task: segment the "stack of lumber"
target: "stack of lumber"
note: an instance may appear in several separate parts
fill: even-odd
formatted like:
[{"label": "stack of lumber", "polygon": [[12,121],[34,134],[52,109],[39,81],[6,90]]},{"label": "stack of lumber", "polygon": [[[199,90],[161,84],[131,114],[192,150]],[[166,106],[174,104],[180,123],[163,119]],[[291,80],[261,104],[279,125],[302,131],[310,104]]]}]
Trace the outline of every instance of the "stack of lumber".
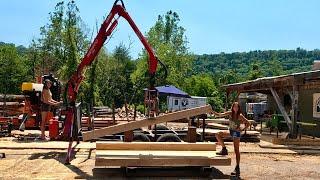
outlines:
[{"label": "stack of lumber", "polygon": [[[256,131],[246,131],[241,133],[241,141],[252,142],[259,142],[260,140],[260,132]],[[212,141],[216,141],[215,136],[218,132],[225,131],[227,130],[211,129],[207,129],[209,128],[205,129],[205,139],[208,140]],[[229,135],[226,137],[224,137],[224,140],[228,141],[232,141],[234,139]],[[197,133],[201,134],[203,133],[203,129],[201,128],[197,128]]]},{"label": "stack of lumber", "polygon": [[180,166],[213,166],[217,165],[222,166],[226,166],[231,165],[231,159],[228,157],[216,155],[216,147],[215,143],[188,143],[166,142],[96,142],[96,156],[95,167],[113,167],[117,166],[124,167],[142,167],[159,166],[163,167]]},{"label": "stack of lumber", "polygon": [[6,114],[8,116],[17,116],[23,113],[24,107],[24,103],[16,102],[9,102],[3,103],[5,102],[0,102],[0,114]]},{"label": "stack of lumber", "polygon": [[[210,140],[215,140],[215,134],[221,131],[225,131],[228,130],[229,126],[229,120],[227,119],[223,119],[219,118],[221,119],[205,119],[205,139]],[[241,136],[242,140],[252,142],[259,142],[260,140],[260,132],[253,130],[249,129],[245,132],[242,132]],[[197,130],[198,133],[202,134],[203,132],[202,126],[203,126],[203,122],[200,120],[199,122],[201,125]],[[229,136],[225,137],[225,140],[230,141],[232,140],[232,138],[229,134]],[[252,123],[253,120],[248,120]]]}]

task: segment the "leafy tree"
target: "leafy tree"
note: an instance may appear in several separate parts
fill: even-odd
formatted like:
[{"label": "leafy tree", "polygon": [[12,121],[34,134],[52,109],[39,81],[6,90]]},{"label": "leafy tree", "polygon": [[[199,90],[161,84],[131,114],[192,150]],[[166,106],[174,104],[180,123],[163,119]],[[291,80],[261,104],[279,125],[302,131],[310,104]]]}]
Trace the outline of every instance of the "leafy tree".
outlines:
[{"label": "leafy tree", "polygon": [[271,76],[279,74],[281,75],[286,74],[311,70],[311,66],[314,60],[320,59],[320,50],[316,49],[311,51],[307,51],[298,47],[296,50],[273,50],[259,51],[259,50],[247,52],[222,53],[218,54],[211,54],[197,55],[195,60],[193,64],[193,72],[195,73],[200,72],[209,73],[214,76],[218,76],[228,70],[237,70],[237,77],[240,77],[239,81],[247,80],[248,76],[249,78],[248,72],[252,69],[251,65],[256,62],[260,63],[260,68],[263,76]]},{"label": "leafy tree", "polygon": [[133,92],[133,85],[130,79],[130,76],[134,69],[134,64],[131,60],[128,49],[122,44],[118,45],[112,54],[112,55],[101,61],[102,65],[102,69],[103,74],[98,78],[98,85],[100,88],[101,94],[103,94],[102,99],[103,104],[107,105],[112,106],[113,102],[116,107],[121,107],[125,104],[129,104],[132,98],[131,96]]},{"label": "leafy tree", "polygon": [[216,86],[215,85],[213,78],[208,74],[200,74],[198,75],[193,75],[185,80],[185,86],[184,90],[189,94],[195,96],[196,96],[208,97],[208,103],[212,105],[212,106],[215,110],[219,111],[222,109],[223,103],[220,96],[219,97],[219,92]]},{"label": "leafy tree", "polygon": [[259,78],[263,76],[262,70],[259,68],[261,67],[260,63],[256,62],[251,64],[251,68],[249,72],[248,73],[248,78],[249,80],[253,80]]},{"label": "leafy tree", "polygon": [[[185,34],[185,29],[181,26],[178,25],[180,20],[178,14],[175,12],[169,11],[163,16],[159,15],[157,21],[153,27],[148,31],[147,36],[148,41],[154,49],[159,59],[163,61],[166,66],[167,66],[169,74],[167,78],[168,79],[158,78],[157,85],[172,84],[178,87],[182,87],[183,83],[182,79],[187,76],[191,74],[191,68],[193,57],[188,51],[187,42],[188,44]],[[138,79],[147,82],[143,77],[147,74],[147,62],[148,56],[144,50],[140,55],[137,64],[137,68],[132,77],[135,84],[137,83]],[[158,74],[163,74],[163,72],[160,68]]]},{"label": "leafy tree", "polygon": [[41,74],[48,74],[49,72],[59,76],[60,79],[65,81],[69,79],[70,75],[74,72],[80,59],[84,54],[88,48],[89,42],[86,35],[86,29],[79,15],[79,10],[76,5],[75,1],[71,1],[66,4],[62,1],[57,3],[53,12],[49,13],[49,23],[44,26],[40,28],[40,32],[41,38],[34,40],[30,48],[37,50],[38,58],[40,62],[40,69],[42,70]]},{"label": "leafy tree", "polygon": [[268,75],[269,76],[278,76],[283,74],[284,73],[283,68],[280,61],[274,58],[270,61],[269,62],[269,66],[270,70],[269,68],[270,71]]},{"label": "leafy tree", "polygon": [[[40,32],[41,38],[34,40],[33,41],[29,48],[29,61],[28,63],[31,67],[31,71],[37,76],[42,76],[40,75],[51,73],[57,76],[61,81],[66,82],[75,71],[82,56],[83,57],[89,46],[89,41],[87,37],[87,30],[79,15],[79,10],[76,5],[75,1],[70,1],[66,4],[62,1],[56,4],[54,11],[49,13],[49,22],[44,26],[40,28]],[[88,105],[92,103],[90,98],[97,97],[92,94],[97,94],[98,88],[94,88],[94,82],[90,87],[90,82],[86,79],[80,87],[78,98]],[[85,96],[83,92],[88,92],[93,89],[91,96]],[[96,102],[101,102],[98,98]],[[88,73],[86,73],[87,77]]]},{"label": "leafy tree", "polygon": [[23,56],[19,55],[16,47],[12,44],[3,44],[5,45],[0,45],[0,80],[0,93],[7,94],[19,94],[21,91],[21,83],[29,80],[30,76],[27,76],[27,73],[25,63],[25,59]]}]

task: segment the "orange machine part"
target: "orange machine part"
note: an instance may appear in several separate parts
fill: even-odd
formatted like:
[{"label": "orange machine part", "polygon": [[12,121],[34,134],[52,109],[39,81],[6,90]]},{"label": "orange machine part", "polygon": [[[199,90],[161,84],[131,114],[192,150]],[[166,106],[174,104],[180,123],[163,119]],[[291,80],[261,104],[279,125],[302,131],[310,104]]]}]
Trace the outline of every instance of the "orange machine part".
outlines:
[{"label": "orange machine part", "polygon": [[56,139],[58,137],[59,133],[59,123],[57,119],[55,118],[53,118],[49,120],[49,135],[50,139]]}]

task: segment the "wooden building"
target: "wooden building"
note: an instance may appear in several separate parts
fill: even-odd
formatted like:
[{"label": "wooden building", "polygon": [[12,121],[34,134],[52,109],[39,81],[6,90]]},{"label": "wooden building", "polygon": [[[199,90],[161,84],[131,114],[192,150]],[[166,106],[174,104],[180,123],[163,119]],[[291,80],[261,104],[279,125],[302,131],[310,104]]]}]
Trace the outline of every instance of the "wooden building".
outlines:
[{"label": "wooden building", "polygon": [[315,70],[313,71],[303,72],[280,76],[259,78],[255,80],[232,84],[225,85],[227,96],[234,92],[241,93],[256,92],[266,94],[269,96],[268,101],[275,104],[276,110],[283,115],[289,130],[291,137],[297,137],[297,125],[303,126],[303,133],[313,135],[320,136],[320,70]]}]

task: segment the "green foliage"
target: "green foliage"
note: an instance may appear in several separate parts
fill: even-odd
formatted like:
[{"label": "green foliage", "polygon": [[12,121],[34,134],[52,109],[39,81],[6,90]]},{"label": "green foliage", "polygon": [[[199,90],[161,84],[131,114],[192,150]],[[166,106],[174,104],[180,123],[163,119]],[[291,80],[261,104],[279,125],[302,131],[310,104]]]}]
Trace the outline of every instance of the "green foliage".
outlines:
[{"label": "green foliage", "polygon": [[34,49],[29,53],[31,53],[32,61],[37,61],[41,63],[34,63],[40,65],[40,67],[36,67],[37,71],[35,72],[37,76],[44,74],[52,73],[59,76],[60,79],[65,81],[69,79],[70,75],[75,71],[77,66],[80,59],[84,54],[88,47],[89,43],[86,34],[85,28],[81,19],[79,15],[79,11],[74,1],[70,1],[65,5],[64,1],[60,1],[62,2],[57,3],[53,12],[49,13],[49,23],[42,27],[40,29],[41,38],[34,40],[29,49]]},{"label": "green foliage", "polygon": [[208,103],[212,105],[212,106],[215,110],[219,111],[222,109],[223,103],[219,94],[220,94],[216,86],[212,77],[208,74],[201,74],[197,75],[193,75],[185,80],[185,85],[184,90],[189,94],[195,96],[208,97]]},{"label": "green foliage", "polygon": [[202,72],[209,73],[215,76],[222,74],[226,71],[230,69],[236,71],[237,75],[241,81],[247,80],[248,74],[254,63],[259,63],[259,68],[262,72],[262,76],[269,76],[289,74],[297,72],[307,71],[311,70],[311,66],[314,60],[320,59],[320,50],[307,51],[298,47],[296,50],[278,50],[256,51],[245,52],[239,53],[240,52],[230,53],[224,53],[208,55],[200,55],[196,56],[196,60],[194,61],[193,72]]},{"label": "green foliage", "polygon": [[[183,83],[182,79],[187,76],[191,74],[191,68],[193,57],[188,51],[187,42],[185,35],[185,29],[181,26],[178,25],[180,20],[178,14],[169,10],[164,16],[159,15],[157,21],[153,27],[148,31],[147,36],[148,41],[154,49],[159,59],[164,62],[168,69],[168,77],[165,79],[159,75],[157,81],[157,85],[172,84],[178,87],[182,87]],[[147,63],[148,56],[144,50],[141,54],[137,63],[137,68],[132,77],[134,84],[137,84],[140,80],[145,82],[140,84],[147,85],[147,79],[143,78],[147,73]],[[158,74],[163,74],[163,70],[159,67]]]},{"label": "green foliage", "polygon": [[270,62],[269,60],[269,72],[267,72],[267,76],[278,76],[282,74],[283,72],[283,68],[280,61],[274,58],[274,60],[273,58]]},{"label": "green foliage", "polygon": [[133,85],[130,80],[130,76],[135,68],[134,64],[131,60],[128,49],[122,44],[118,45],[110,57],[101,61],[102,75],[97,77],[98,86],[100,87],[101,97],[103,104],[111,106],[114,101],[116,107],[122,107],[122,105],[131,101],[133,92]]},{"label": "green foliage", "polygon": [[27,75],[26,66],[26,60],[24,56],[23,55],[19,55],[18,50],[13,44],[4,44],[4,43],[0,45],[0,81],[0,93],[7,94],[17,94],[22,91],[21,90],[21,82],[29,80],[30,76]]},{"label": "green foliage", "polygon": [[263,75],[261,68],[260,70],[261,64],[259,62],[255,62],[251,64],[250,67],[248,74],[248,78],[246,79],[251,80],[253,80],[264,76]]},{"label": "green foliage", "polygon": [[145,109],[144,105],[141,105],[141,104],[137,106],[136,109],[138,111],[141,113],[144,113]]}]

